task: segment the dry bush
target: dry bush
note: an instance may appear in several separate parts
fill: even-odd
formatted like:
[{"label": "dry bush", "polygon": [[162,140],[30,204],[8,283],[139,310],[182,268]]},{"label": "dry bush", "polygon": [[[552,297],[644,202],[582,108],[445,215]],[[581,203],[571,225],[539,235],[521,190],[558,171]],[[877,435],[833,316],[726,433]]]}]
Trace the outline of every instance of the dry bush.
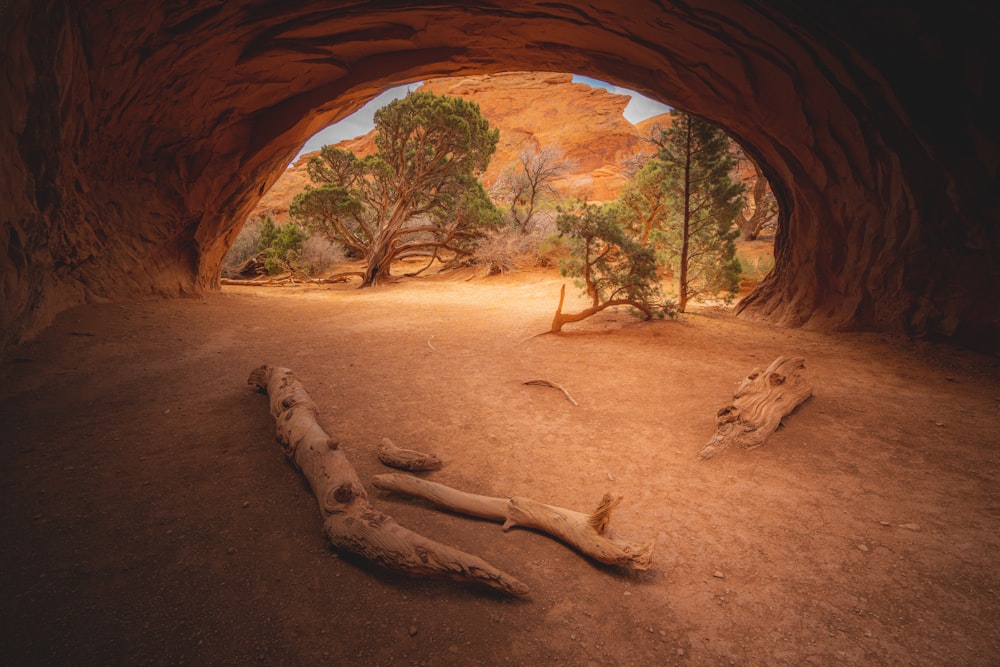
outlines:
[{"label": "dry bush", "polygon": [[223,260],[223,268],[227,269],[239,266],[257,252],[256,248],[261,238],[261,228],[263,224],[263,218],[252,218],[246,222],[232,245],[227,252]]},{"label": "dry bush", "polygon": [[764,278],[774,267],[775,261],[773,255],[754,255],[741,250],[737,252],[737,259],[741,268],[741,274],[744,278],[748,278],[758,282]]},{"label": "dry bush", "polygon": [[345,261],[345,252],[341,245],[334,243],[319,235],[305,239],[296,264],[309,275],[314,276],[329,271],[337,264]]},{"label": "dry bush", "polygon": [[556,232],[554,215],[543,214],[536,217],[526,234],[514,227],[507,227],[487,232],[477,245],[474,261],[476,265],[483,267],[487,275],[515,272],[524,268],[554,266],[567,250],[565,242]]}]

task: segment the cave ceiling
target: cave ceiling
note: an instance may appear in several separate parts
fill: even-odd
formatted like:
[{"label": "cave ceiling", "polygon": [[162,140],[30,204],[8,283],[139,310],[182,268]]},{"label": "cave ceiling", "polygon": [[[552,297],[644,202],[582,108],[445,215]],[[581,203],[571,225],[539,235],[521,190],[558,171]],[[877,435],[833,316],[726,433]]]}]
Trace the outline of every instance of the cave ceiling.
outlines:
[{"label": "cave ceiling", "polygon": [[0,78],[0,179],[3,203],[0,239],[3,345],[33,334],[62,309],[80,303],[155,295],[193,295],[217,288],[220,262],[246,215],[311,134],[351,113],[388,86],[422,79],[517,70],[577,72],[631,88],[717,122],[741,142],[764,167],[783,208],[774,272],[740,306],[742,316],[823,329],[872,329],[999,347],[998,118],[986,101],[996,84],[995,9],[985,3],[950,3],[946,10],[883,2],[830,3],[697,1],[680,3],[594,1],[583,5],[515,0],[503,3],[186,1],[12,2],[0,7],[0,54],[7,77]]}]

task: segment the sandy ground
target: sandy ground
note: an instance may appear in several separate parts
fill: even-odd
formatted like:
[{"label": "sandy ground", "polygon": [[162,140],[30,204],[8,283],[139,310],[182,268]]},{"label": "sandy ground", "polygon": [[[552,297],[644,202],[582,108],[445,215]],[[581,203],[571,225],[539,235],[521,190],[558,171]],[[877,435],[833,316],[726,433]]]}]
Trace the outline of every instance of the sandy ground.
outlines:
[{"label": "sandy ground", "polygon": [[[36,340],[9,352],[0,367],[2,493],[0,660],[1,664],[534,665],[988,665],[1000,663],[1000,359],[868,334],[833,334],[779,329],[735,319],[719,309],[650,324],[613,312],[518,346],[525,337],[548,328],[560,284],[554,273],[527,273],[494,279],[427,278],[364,291],[347,288],[228,288],[205,299],[85,306],[65,313]],[[625,495],[612,523],[625,537],[658,540],[651,571],[629,574],[595,564],[545,535],[434,511],[417,502],[371,490],[374,503],[414,530],[480,555],[530,585],[530,597],[517,601],[459,583],[410,579],[332,552],[323,537],[315,499],[275,442],[265,398],[248,389],[246,375],[262,362],[293,367],[321,407],[325,427],[339,440],[364,481],[385,470],[374,456],[379,439],[438,454],[447,464],[429,478],[494,497],[517,494],[588,512],[607,490]],[[696,455],[714,432],[714,418],[745,374],[783,354],[803,355],[816,393],[762,448],[700,461]],[[538,376],[561,383],[580,404],[576,408],[557,390],[521,384]]]}]

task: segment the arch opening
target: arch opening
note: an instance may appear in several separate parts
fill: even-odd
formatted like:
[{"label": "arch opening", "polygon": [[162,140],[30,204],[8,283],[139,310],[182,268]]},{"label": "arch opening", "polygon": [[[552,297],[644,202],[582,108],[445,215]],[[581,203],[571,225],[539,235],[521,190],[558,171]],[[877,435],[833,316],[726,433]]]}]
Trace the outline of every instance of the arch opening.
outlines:
[{"label": "arch opening", "polygon": [[[374,111],[417,90],[456,96],[477,103],[483,115],[500,134],[497,150],[481,179],[489,195],[502,212],[512,235],[490,235],[488,242],[458,263],[432,257],[428,265],[399,270],[419,270],[421,275],[444,268],[473,265],[485,266],[488,273],[554,264],[550,251],[558,206],[581,201],[598,204],[620,201],[645,165],[661,151],[672,107],[619,86],[576,74],[537,72],[504,72],[496,75],[437,78],[385,90],[357,113],[313,135],[251,213],[241,234],[227,253],[223,267],[223,281],[327,280],[337,266],[347,274],[362,270],[358,251],[340,241],[338,232],[300,220],[293,230],[283,227],[293,221],[289,211],[292,201],[309,187],[316,187],[305,167],[324,145],[339,148],[362,158],[375,151]],[[733,166],[730,177],[745,186],[744,206],[733,222],[732,231],[738,234],[736,257],[740,265],[739,294],[746,294],[773,267],[773,240],[779,208],[765,176],[743,148],[730,139]],[[545,162],[546,182],[532,192],[530,209],[512,209],[510,200],[526,157],[535,169]],[[298,239],[290,254],[276,238],[271,252],[287,253],[287,261],[268,260],[260,242],[262,228],[274,229],[274,225]],[[631,205],[658,210],[662,203],[646,200],[660,190],[653,188],[637,199],[638,191],[632,189]],[[676,293],[675,274],[664,265],[666,290]],[[270,241],[275,233],[267,232],[265,241]],[[716,295],[702,295],[714,302]]]}]

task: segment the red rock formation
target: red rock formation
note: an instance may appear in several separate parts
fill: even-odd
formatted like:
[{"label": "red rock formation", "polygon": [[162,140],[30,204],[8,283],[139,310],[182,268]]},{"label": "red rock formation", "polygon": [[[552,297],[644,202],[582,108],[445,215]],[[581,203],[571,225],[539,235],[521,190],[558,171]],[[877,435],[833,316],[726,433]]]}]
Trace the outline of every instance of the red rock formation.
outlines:
[{"label": "red rock formation", "polygon": [[61,308],[84,301],[156,294],[195,294],[217,286],[220,260],[244,219],[308,136],[355,110],[389,84],[522,69],[586,73],[672,102],[724,125],[762,164],[786,215],[776,243],[776,269],[743,304],[743,313],[786,324],[836,328],[878,328],[928,336],[950,336],[1000,348],[1000,256],[998,186],[1000,121],[986,100],[999,59],[993,45],[998,12],[992,3],[951,2],[945,13],[933,6],[887,2],[806,4],[787,0],[695,0],[680,4],[598,0],[584,5],[517,0],[501,3],[384,3],[231,1],[11,0],[0,5],[0,269],[0,323],[4,345],[38,329]]},{"label": "red rock formation", "polygon": [[[489,168],[482,178],[487,187],[495,182],[502,170],[516,165],[519,152],[524,148],[558,147],[575,166],[556,186],[562,196],[601,201],[614,200],[627,178],[622,172],[622,163],[643,148],[641,129],[624,118],[623,113],[629,101],[629,96],[610,93],[604,89],[573,82],[570,74],[526,72],[510,72],[495,75],[438,78],[427,82],[418,89],[470,99],[478,103],[482,113],[500,132],[500,141]],[[270,214],[280,220],[285,219],[291,199],[310,183],[305,167],[316,151],[304,155],[286,170],[260,201],[250,217]],[[366,155],[375,150],[372,132],[364,136],[339,142],[336,146],[360,155]],[[649,126],[649,120],[640,125]]]},{"label": "red rock formation", "polygon": [[458,96],[476,101],[490,124],[501,129],[501,135],[496,154],[482,181],[490,185],[505,167],[515,164],[522,147],[544,148],[558,146],[576,166],[557,186],[564,195],[593,200],[614,199],[625,180],[619,166],[626,157],[638,151],[641,143],[637,128],[622,116],[630,98],[580,83],[572,83],[572,74],[528,72],[512,72],[478,77],[444,78],[428,81],[422,88],[435,93]]}]

